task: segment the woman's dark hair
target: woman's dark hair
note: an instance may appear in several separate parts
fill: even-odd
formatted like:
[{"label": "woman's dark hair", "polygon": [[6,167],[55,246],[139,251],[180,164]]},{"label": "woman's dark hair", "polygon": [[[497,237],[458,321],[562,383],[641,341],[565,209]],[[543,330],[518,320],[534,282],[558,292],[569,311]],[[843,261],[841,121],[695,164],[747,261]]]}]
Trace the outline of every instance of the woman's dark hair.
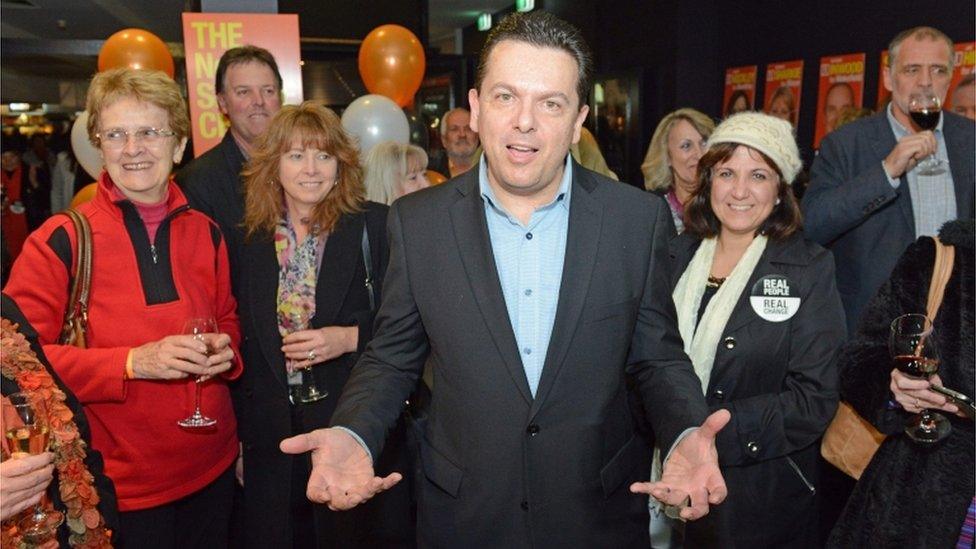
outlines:
[{"label": "woman's dark hair", "polygon": [[783,239],[791,235],[802,227],[802,214],[798,203],[789,185],[785,183],[781,170],[766,154],[745,145],[734,143],[720,143],[711,147],[699,161],[697,174],[698,186],[685,208],[684,217],[685,231],[699,238],[708,238],[717,236],[721,230],[721,223],[711,207],[712,171],[715,166],[728,160],[739,147],[746,147],[749,151],[758,154],[777,174],[779,179],[777,193],[779,204],[774,205],[773,210],[764,222],[757,228],[757,234],[763,234],[774,240]]},{"label": "woman's dark hair", "polygon": [[736,103],[740,98],[746,103],[746,110],[750,110],[750,100],[748,94],[743,90],[735,90],[730,96],[724,112],[724,116],[728,116],[734,113],[732,109]]}]

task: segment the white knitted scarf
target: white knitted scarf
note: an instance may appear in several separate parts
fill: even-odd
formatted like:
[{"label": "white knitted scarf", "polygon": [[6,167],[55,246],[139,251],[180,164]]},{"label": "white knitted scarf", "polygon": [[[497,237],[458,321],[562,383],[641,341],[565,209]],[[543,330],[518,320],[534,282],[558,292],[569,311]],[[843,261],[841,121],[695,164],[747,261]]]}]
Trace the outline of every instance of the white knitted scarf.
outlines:
[{"label": "white knitted scarf", "polygon": [[697,317],[714,257],[717,238],[704,239],[673,291],[673,299],[676,307],[680,334],[684,342],[684,349],[691,360],[704,392],[707,388],[718,344],[733,311],[767,244],[767,236],[760,235],[755,237],[733,270],[708,303],[700,321]]}]

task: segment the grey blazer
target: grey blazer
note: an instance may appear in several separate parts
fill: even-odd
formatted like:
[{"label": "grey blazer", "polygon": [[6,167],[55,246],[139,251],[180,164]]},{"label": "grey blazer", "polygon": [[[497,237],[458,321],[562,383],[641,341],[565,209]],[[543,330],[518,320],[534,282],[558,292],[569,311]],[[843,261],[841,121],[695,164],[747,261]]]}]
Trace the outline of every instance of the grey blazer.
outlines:
[{"label": "grey blazer", "polygon": [[[910,192],[904,175],[898,189],[892,189],[880,163],[897,144],[884,111],[873,116],[844,126],[826,136],[812,166],[810,185],[803,198],[804,228],[806,236],[831,250],[835,258],[838,287],[847,317],[848,332],[853,334],[863,309],[889,275],[905,249],[916,239]],[[974,151],[976,147],[976,126],[972,121],[945,111],[943,128],[955,190],[958,218],[972,218],[974,214]]]},{"label": "grey blazer", "polygon": [[684,429],[700,424],[707,412],[700,385],[682,348],[668,281],[670,215],[664,201],[574,165],[567,247],[556,318],[536,398],[531,397],[495,267],[476,168],[445,184],[404,197],[392,205],[389,218],[390,261],[373,339],[351,375],[332,420],[359,433],[375,456],[429,358],[435,380],[429,418],[421,446],[422,476],[419,480],[418,537],[422,547],[648,547],[646,498],[629,493],[630,482],[648,478],[650,448],[629,408],[638,395],[660,443],[667,448]]}]

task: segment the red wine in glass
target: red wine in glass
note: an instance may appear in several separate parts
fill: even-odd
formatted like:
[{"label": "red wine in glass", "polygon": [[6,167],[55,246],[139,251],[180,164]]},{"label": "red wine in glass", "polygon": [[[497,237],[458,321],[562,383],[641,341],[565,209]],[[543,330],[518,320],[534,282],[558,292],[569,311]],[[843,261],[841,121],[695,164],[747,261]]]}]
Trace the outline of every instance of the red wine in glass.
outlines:
[{"label": "red wine in glass", "polygon": [[[889,338],[889,349],[896,368],[904,374],[918,378],[926,379],[937,373],[939,365],[939,355],[932,321],[923,314],[907,314],[898,317],[891,322]],[[932,444],[940,441],[947,437],[951,429],[948,419],[943,415],[928,409],[924,409],[909,421],[904,432],[913,441],[920,444]]]},{"label": "red wine in glass", "polygon": [[[909,115],[917,127],[924,131],[931,131],[937,127],[941,117],[942,100],[929,89],[909,96]],[[943,161],[933,154],[921,160],[917,167],[919,175],[931,176],[944,173],[945,169]]]}]

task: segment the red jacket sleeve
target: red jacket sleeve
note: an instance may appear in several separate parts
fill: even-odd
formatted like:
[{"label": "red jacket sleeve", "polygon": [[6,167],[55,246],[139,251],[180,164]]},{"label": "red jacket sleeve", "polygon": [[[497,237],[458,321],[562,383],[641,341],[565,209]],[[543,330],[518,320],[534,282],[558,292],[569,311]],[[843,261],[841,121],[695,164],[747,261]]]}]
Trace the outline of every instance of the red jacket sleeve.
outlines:
[{"label": "red jacket sleeve", "polygon": [[126,347],[85,349],[57,344],[69,295],[69,274],[64,264],[46,241],[56,229],[63,228],[67,232],[73,250],[75,245],[74,235],[64,216],[56,216],[29,236],[13,267],[4,292],[14,300],[37,331],[44,351],[57,373],[82,403],[120,401],[125,399],[124,375],[126,359],[130,348]]}]

